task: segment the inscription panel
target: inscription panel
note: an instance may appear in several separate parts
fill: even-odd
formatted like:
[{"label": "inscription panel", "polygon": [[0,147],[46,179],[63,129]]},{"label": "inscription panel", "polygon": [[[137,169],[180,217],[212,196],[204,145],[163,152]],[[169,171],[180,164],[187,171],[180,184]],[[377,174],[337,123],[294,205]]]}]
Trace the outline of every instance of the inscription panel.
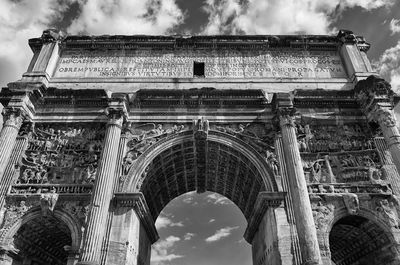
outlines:
[{"label": "inscription panel", "polygon": [[346,74],[338,53],[334,51],[296,51],[285,49],[260,51],[218,50],[178,50],[173,52],[162,50],[129,50],[107,51],[92,51],[84,50],[64,51],[59,61],[54,77],[61,78],[194,78],[193,69],[194,62],[204,62],[204,78],[345,78]]}]

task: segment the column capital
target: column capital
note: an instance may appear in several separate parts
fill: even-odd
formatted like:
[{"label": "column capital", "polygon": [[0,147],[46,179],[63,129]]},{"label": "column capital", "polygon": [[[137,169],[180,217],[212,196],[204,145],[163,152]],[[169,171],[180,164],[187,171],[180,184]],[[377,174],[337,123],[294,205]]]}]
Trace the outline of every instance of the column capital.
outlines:
[{"label": "column capital", "polygon": [[284,126],[288,126],[295,127],[295,120],[296,108],[292,107],[279,107],[277,110],[277,115],[279,119],[279,123],[281,127]]},{"label": "column capital", "polygon": [[368,114],[368,118],[376,122],[382,126],[387,128],[396,126],[396,119],[394,113],[392,109],[375,106],[375,108],[371,110]]},{"label": "column capital", "polygon": [[127,101],[126,97],[118,96],[111,95],[108,106],[104,111],[105,114],[108,118],[108,125],[115,125],[120,127],[121,129],[123,122],[127,119],[128,115],[128,112]]},{"label": "column capital", "polygon": [[367,78],[367,79],[359,81],[356,85],[354,89],[355,95],[357,101],[360,105],[363,112],[368,116],[369,112],[370,112],[378,107],[383,107],[392,109],[394,106],[394,99],[396,95],[391,88],[391,84],[378,76],[372,75]]},{"label": "column capital", "polygon": [[27,115],[26,114],[21,108],[11,107],[7,107],[2,110],[2,114],[4,119],[4,125],[2,126],[6,127],[7,126],[16,128],[18,131],[21,126]]}]

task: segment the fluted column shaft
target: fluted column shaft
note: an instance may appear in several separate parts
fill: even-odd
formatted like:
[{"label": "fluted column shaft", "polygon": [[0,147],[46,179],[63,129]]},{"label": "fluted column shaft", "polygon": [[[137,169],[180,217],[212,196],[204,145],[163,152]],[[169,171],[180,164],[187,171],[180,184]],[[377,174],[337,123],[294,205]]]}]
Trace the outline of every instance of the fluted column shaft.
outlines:
[{"label": "fluted column shaft", "polygon": [[280,126],[282,137],[282,142],[288,177],[289,181],[290,191],[295,205],[293,208],[296,221],[296,225],[302,256],[302,264],[306,265],[322,264],[315,225],[314,223],[311,206],[302,164],[300,154],[298,147],[294,123],[293,108],[280,108],[279,113]]},{"label": "fluted column shaft", "polygon": [[0,185],[0,209],[2,208],[5,202],[5,196],[8,192],[9,188],[13,184],[16,169],[15,168],[21,156],[23,151],[25,150],[28,143],[28,136],[26,135],[24,136],[18,136],[16,139],[13,150],[11,152],[9,160],[5,168]]},{"label": "fluted column shaft", "polygon": [[9,160],[20,128],[22,124],[23,120],[22,112],[18,109],[12,108],[5,108],[3,111],[3,116],[5,120],[3,127],[0,132],[0,183],[4,183],[3,178],[4,173],[7,164]]},{"label": "fluted column shaft", "polygon": [[122,111],[113,109],[107,111],[110,118],[107,126],[102,153],[101,160],[99,165],[92,197],[91,210],[88,217],[88,221],[85,234],[85,239],[80,261],[78,264],[100,264],[100,252],[102,243],[106,230],[105,228],[110,202],[112,198],[112,192],[120,138],[121,134],[122,118]]},{"label": "fluted column shaft", "polygon": [[393,160],[398,172],[400,173],[400,134],[398,129],[396,125],[396,120],[393,111],[389,109],[377,106],[377,108],[371,112],[371,115],[379,124],[392,156]]}]

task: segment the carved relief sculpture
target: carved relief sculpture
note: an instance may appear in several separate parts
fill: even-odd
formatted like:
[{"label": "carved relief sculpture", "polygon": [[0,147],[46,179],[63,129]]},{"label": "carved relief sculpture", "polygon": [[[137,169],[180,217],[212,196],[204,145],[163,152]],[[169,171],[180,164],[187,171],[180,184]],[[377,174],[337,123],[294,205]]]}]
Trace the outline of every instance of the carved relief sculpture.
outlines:
[{"label": "carved relief sculpture", "polygon": [[[17,167],[14,191],[20,193],[42,192],[35,188],[35,185],[41,185],[44,187],[49,184],[93,184],[94,181],[102,147],[102,142],[104,135],[104,131],[101,127],[89,126],[60,126],[40,124],[31,132],[27,149],[24,153],[20,163]],[[22,189],[18,189],[19,184],[26,188]],[[51,186],[45,190],[50,192]]]}]

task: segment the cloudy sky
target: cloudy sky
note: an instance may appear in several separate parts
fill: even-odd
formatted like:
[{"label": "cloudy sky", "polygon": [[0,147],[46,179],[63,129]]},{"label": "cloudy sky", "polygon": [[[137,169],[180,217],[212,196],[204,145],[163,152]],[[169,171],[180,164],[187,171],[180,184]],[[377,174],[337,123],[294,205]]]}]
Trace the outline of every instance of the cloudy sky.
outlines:
[{"label": "cloudy sky", "polygon": [[[19,79],[27,67],[32,54],[28,46],[28,39],[41,36],[42,31],[47,28],[59,28],[71,34],[97,35],[102,34],[296,34],[337,34],[338,29],[350,29],[358,35],[363,35],[372,45],[369,56],[377,72],[391,82],[394,88],[400,89],[400,0],[128,0],[124,1],[112,0],[0,0],[0,84],[3,88],[7,83]],[[225,199],[211,193],[201,194],[191,194],[182,196],[170,203],[160,216],[157,222],[161,238],[153,249],[152,264],[230,264],[235,265],[250,264],[251,257],[250,246],[241,239],[247,223],[238,208]]]}]

